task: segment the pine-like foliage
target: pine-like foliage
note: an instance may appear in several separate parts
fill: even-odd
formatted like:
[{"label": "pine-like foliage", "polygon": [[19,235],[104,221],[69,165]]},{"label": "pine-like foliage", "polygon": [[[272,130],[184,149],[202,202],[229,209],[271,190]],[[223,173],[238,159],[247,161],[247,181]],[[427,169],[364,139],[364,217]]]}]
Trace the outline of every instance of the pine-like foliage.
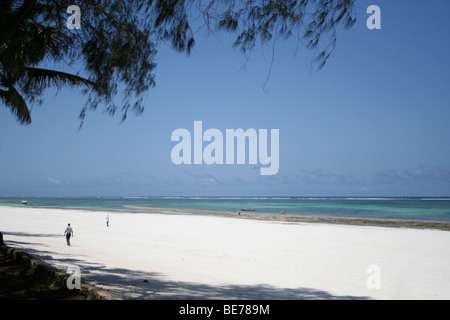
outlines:
[{"label": "pine-like foliage", "polygon": [[[0,100],[22,124],[32,123],[28,104],[41,101],[42,95],[46,88],[54,85],[59,89],[66,85],[83,88],[82,92],[88,96],[85,106],[81,109],[80,118],[84,119],[87,110],[102,105],[108,113],[113,114],[119,109],[124,120],[130,110],[140,113],[144,109],[142,95],[155,85],[156,52],[160,42],[168,42],[174,50],[190,54],[195,42],[193,29],[190,23],[202,24],[208,32],[226,31],[236,33],[234,46],[239,48],[245,56],[249,54],[256,48],[276,39],[298,38],[308,48],[316,50],[315,60],[320,70],[333,52],[336,42],[336,26],[341,23],[348,28],[354,24],[354,0],[272,0],[268,1],[242,0],[170,0],[164,1],[146,0],[77,0],[76,4],[81,10],[81,29],[69,29],[66,23],[70,14],[66,11],[73,1],[61,0],[1,0],[0,5]],[[72,72],[65,72],[64,66],[69,66]]]}]

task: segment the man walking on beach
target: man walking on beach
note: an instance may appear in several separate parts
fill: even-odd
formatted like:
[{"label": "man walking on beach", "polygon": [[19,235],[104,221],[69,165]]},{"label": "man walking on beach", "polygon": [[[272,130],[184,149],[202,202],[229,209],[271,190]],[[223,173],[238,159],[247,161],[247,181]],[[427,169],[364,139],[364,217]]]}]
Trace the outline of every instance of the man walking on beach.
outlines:
[{"label": "man walking on beach", "polygon": [[106,218],[106,226],[109,227],[109,215],[107,215]]},{"label": "man walking on beach", "polygon": [[70,239],[72,235],[73,237],[73,230],[69,223],[66,229],[64,234],[66,237],[67,245],[69,246],[71,245],[70,243]]}]

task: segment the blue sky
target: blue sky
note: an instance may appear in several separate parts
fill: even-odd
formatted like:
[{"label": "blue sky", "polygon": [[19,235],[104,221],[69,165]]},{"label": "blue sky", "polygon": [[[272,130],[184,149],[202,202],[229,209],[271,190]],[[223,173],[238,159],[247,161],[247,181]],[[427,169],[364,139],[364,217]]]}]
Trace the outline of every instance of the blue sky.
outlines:
[{"label": "blue sky", "polygon": [[[149,196],[174,195],[245,196],[450,196],[450,36],[449,1],[397,1],[357,1],[357,22],[351,30],[339,30],[336,50],[323,70],[311,72],[312,51],[300,47],[296,54],[297,41],[278,41],[275,48],[272,68],[267,83],[272,57],[272,46],[255,51],[247,63],[238,50],[232,48],[233,37],[225,34],[207,37],[197,36],[196,46],[189,57],[175,52],[164,46],[159,47],[156,74],[156,87],[148,91],[145,102],[145,112],[139,116],[132,114],[121,124],[119,116],[111,117],[99,110],[88,113],[83,128],[79,130],[78,114],[87,99],[78,91],[68,87],[60,91],[47,90],[43,105],[33,107],[31,126],[20,126],[5,107],[0,107],[0,196]],[[225,133],[225,129],[280,129],[279,171],[275,176],[261,176],[258,165],[173,165],[170,152],[177,142],[171,142],[171,133],[178,128],[185,128],[192,133],[195,119],[203,121],[203,129],[216,128]],[[381,30],[368,30],[366,8],[373,3],[381,8]]]}]

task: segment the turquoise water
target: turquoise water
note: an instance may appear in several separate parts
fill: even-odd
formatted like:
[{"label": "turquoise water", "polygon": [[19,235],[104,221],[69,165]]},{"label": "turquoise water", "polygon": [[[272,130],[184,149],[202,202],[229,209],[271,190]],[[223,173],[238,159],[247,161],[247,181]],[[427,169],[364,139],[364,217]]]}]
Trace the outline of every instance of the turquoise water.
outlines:
[{"label": "turquoise water", "polygon": [[450,198],[299,198],[295,197],[275,198],[225,198],[203,197],[83,197],[75,198],[18,198],[12,199],[0,198],[0,205],[19,206],[25,206],[20,200],[27,200],[28,206],[41,207],[70,208],[113,211],[130,211],[145,212],[151,210],[134,209],[129,206],[168,208],[182,209],[189,213],[189,210],[206,210],[229,211],[237,212],[245,209],[263,213],[281,213],[284,209],[289,214],[348,217],[369,218],[400,219],[436,221],[450,221]]}]

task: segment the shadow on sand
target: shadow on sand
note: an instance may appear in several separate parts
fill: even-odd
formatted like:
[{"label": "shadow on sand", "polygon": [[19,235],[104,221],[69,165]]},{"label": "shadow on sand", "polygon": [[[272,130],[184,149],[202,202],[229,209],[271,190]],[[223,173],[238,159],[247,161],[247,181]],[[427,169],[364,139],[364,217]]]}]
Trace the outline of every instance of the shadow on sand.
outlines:
[{"label": "shadow on sand", "polygon": [[[233,285],[213,286],[205,284],[175,281],[166,278],[164,274],[153,272],[138,271],[129,269],[109,267],[101,264],[93,263],[79,259],[75,259],[69,255],[62,255],[58,253],[59,258],[55,258],[56,252],[37,250],[30,248],[31,243],[11,241],[5,241],[6,244],[23,250],[37,258],[55,266],[65,272],[68,266],[74,265],[81,269],[81,282],[87,282],[100,289],[108,292],[119,299],[137,299],[194,300],[212,299],[223,300],[300,300],[304,299],[323,300],[344,300],[351,299],[363,300],[371,298],[362,296],[337,296],[325,291],[309,288],[281,288],[268,285]],[[20,233],[20,236],[40,237],[52,237],[61,235],[48,235],[26,234]],[[11,235],[14,233],[5,233]]]}]

